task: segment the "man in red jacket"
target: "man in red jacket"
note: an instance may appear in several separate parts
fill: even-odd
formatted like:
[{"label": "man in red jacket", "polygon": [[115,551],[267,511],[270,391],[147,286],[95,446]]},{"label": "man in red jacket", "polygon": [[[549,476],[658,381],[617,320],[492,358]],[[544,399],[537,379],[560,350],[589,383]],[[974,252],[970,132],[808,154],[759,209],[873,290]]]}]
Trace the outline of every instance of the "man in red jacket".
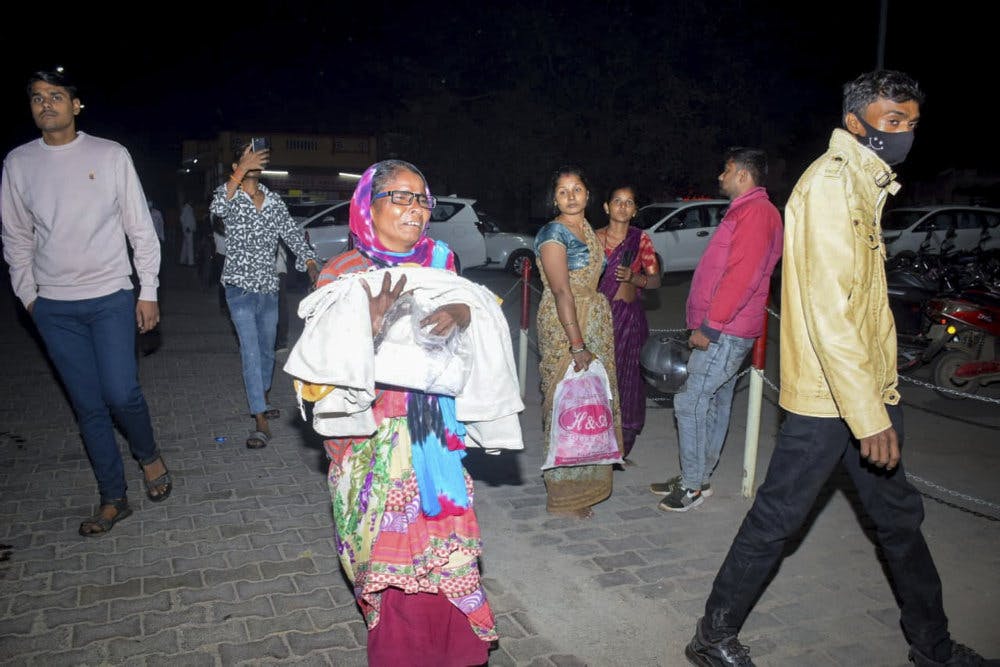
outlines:
[{"label": "man in red jacket", "polygon": [[768,170],[766,152],[757,149],[738,147],[727,151],[724,170],[718,177],[721,193],[732,201],[695,271],[687,303],[687,325],[691,332],[688,343],[692,351],[687,367],[688,375],[685,385],[674,399],[674,411],[678,428],[681,474],[666,482],[650,484],[653,494],[665,496],[658,506],[662,511],[684,512],[700,504],[712,493],[709,479],[719,459],[728,428],[734,389],[739,371],[756,338],[762,334],[771,275],[782,251],[783,233],[780,213],[771,202],[763,185]]}]

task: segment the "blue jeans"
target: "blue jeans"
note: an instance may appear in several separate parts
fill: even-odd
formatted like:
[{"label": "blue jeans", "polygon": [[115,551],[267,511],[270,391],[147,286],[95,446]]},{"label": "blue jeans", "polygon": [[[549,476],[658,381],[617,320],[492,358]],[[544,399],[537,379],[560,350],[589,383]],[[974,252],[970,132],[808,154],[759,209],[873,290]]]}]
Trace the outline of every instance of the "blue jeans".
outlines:
[{"label": "blue jeans", "polygon": [[[922,501],[917,491],[907,480],[902,463],[889,473],[864,462],[845,422],[838,418],[810,417],[789,413],[783,422],[765,479],[718,573],[705,608],[706,632],[712,640],[738,633],[752,607],[778,565],[789,539],[796,535],[837,464],[843,465],[854,483],[864,509],[875,525],[878,542],[888,565],[901,614],[901,622],[908,641],[927,655],[933,655],[934,647],[949,640],[948,625],[942,603],[941,581],[920,528],[924,516]],[[904,438],[901,407],[886,405],[902,449]],[[877,569],[874,560],[869,569]]]},{"label": "blue jeans", "polygon": [[154,462],[159,456],[153,433],[148,407],[139,383],[135,351],[136,333],[135,300],[132,290],[122,290],[109,295],[92,299],[64,301],[38,297],[34,304],[32,315],[50,357],[68,393],[98,485],[102,504],[127,496],[122,458],[114,435],[114,422],[123,431],[133,456],[143,465]]},{"label": "blue jeans", "polygon": [[682,483],[685,488],[697,490],[708,481],[720,457],[728,429],[735,385],[738,372],[755,340],[725,334],[721,334],[717,342],[709,344],[707,351],[693,349],[687,364],[688,376],[684,386],[674,398],[674,413],[677,423]]},{"label": "blue jeans", "polygon": [[225,288],[226,301],[239,339],[244,383],[251,415],[256,415],[265,412],[267,408],[265,394],[270,390],[274,366],[274,352],[278,315],[278,293],[262,293],[247,291],[242,288],[227,284]]}]

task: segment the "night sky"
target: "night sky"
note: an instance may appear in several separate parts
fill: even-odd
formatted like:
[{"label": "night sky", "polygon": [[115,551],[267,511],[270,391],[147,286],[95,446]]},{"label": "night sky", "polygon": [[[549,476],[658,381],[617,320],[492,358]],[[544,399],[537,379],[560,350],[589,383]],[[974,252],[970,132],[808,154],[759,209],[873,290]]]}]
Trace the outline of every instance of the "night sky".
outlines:
[{"label": "night sky", "polygon": [[[31,71],[63,64],[78,80],[85,108],[77,128],[120,141],[130,149],[146,188],[156,198],[172,198],[182,138],[208,138],[221,130],[359,133],[388,137],[382,146],[424,169],[433,190],[474,196],[502,217],[535,215],[551,170],[567,161],[582,164],[598,191],[623,178],[639,185],[646,199],[692,193],[715,195],[720,152],[728,145],[757,145],[770,151],[773,189],[779,196],[823,149],[839,119],[842,83],[877,66],[880,2],[845,2],[827,6],[777,2],[662,2],[535,2],[521,6],[361,3],[316,9],[285,2],[257,11],[241,11],[246,5],[163,5],[158,14],[110,16],[96,5],[76,5],[72,14],[6,25],[22,36],[4,39],[2,151],[37,137],[23,88]],[[994,80],[996,32],[976,2],[933,3],[953,13],[893,0],[888,5],[884,64],[917,77],[928,96],[910,160],[899,168],[901,180],[930,178],[948,168],[971,168],[993,173],[998,144],[987,82]]]}]

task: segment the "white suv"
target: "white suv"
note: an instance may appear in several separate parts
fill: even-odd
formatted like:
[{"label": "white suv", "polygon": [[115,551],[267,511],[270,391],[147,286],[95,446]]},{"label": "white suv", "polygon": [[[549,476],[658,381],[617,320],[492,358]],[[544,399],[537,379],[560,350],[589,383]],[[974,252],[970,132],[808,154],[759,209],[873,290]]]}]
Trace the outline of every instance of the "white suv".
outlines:
[{"label": "white suv", "polygon": [[632,224],[648,232],[654,246],[663,273],[694,270],[723,217],[730,202],[724,199],[706,199],[650,203],[640,208]]},{"label": "white suv", "polygon": [[954,250],[967,251],[975,248],[982,238],[984,249],[1000,248],[1000,209],[979,207],[970,205],[937,205],[935,206],[901,207],[886,210],[883,214],[881,224],[887,255],[892,256],[906,251],[917,252],[926,238],[929,244],[928,252],[938,253],[946,236],[953,230]]},{"label": "white suv", "polygon": [[[478,267],[504,269],[516,272],[522,268],[524,261],[532,261],[534,238],[530,235],[514,234],[501,231],[485,212],[475,206],[477,200],[452,196],[440,196],[431,214],[427,232],[431,238],[444,241],[455,254],[458,269]],[[321,260],[325,261],[346,250],[349,230],[349,202],[341,202],[329,206],[305,219],[298,221],[308,240]]]}]

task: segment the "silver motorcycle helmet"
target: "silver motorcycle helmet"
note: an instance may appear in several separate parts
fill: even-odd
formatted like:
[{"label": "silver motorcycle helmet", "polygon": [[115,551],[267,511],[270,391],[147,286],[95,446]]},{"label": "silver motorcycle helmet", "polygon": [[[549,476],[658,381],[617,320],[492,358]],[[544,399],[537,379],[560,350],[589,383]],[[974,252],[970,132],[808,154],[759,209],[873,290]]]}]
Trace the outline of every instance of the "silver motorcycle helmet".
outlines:
[{"label": "silver motorcycle helmet", "polygon": [[640,372],[645,382],[664,394],[675,394],[682,388],[687,378],[687,364],[690,354],[686,339],[682,340],[665,335],[659,336],[654,335],[647,339],[640,353]]}]

